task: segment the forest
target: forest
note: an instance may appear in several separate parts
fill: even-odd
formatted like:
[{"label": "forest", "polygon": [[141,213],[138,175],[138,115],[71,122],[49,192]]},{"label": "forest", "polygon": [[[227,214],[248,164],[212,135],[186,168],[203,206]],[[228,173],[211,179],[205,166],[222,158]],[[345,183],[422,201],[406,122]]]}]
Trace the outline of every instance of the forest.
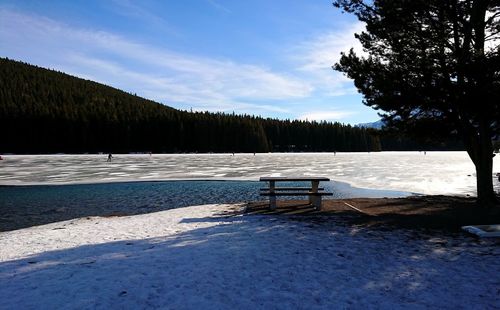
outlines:
[{"label": "forest", "polygon": [[59,72],[0,57],[0,128],[1,134],[0,153],[34,154],[51,153],[87,153],[110,152],[117,153],[140,152],[169,153],[194,152],[320,152],[324,151],[353,152],[363,152],[389,150],[452,150],[463,149],[459,143],[433,144],[416,142],[409,138],[379,130],[348,125],[336,122],[313,122],[297,120],[283,120],[233,114],[183,111],[98,83]]}]

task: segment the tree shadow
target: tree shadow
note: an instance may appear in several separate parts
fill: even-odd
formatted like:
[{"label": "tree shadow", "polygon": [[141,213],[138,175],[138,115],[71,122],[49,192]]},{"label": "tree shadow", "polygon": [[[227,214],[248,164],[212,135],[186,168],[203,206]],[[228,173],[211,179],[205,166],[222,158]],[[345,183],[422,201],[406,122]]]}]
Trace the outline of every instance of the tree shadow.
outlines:
[{"label": "tree shadow", "polygon": [[[498,210],[482,208],[476,204],[474,200],[449,197],[444,200],[440,201],[439,196],[437,199],[429,197],[428,202],[416,201],[410,201],[405,205],[392,209],[390,203],[380,206],[382,210],[386,207],[390,207],[385,211],[378,212],[372,216],[360,216],[352,220],[351,224],[363,224],[369,227],[381,226],[417,229],[437,229],[452,232],[456,232],[460,231],[462,226],[484,224],[496,224],[500,223],[500,214]],[[436,202],[436,206],[432,205]]]},{"label": "tree shadow", "polygon": [[[437,229],[449,232],[459,232],[462,226],[484,224],[500,224],[500,209],[488,209],[477,205],[475,199],[464,197],[442,196],[416,196],[396,199],[370,199],[362,198],[325,201],[322,211],[318,211],[308,205],[293,201],[279,204],[277,210],[269,210],[268,204],[255,202],[247,205],[247,214],[276,215],[292,215],[291,219],[307,221],[331,221],[348,226],[363,226],[367,228],[383,227],[387,229],[405,228],[416,229]],[[352,206],[359,207],[356,211]]]}]

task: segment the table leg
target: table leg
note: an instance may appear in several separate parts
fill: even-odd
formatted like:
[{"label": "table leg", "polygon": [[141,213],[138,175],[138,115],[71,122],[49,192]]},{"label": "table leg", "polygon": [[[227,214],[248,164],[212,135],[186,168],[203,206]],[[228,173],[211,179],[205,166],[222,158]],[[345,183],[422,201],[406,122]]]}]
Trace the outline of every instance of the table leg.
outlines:
[{"label": "table leg", "polygon": [[270,183],[269,191],[271,195],[269,197],[270,206],[270,210],[274,210],[277,208],[276,203],[276,196],[273,196],[273,195],[275,192],[275,181],[269,181]]},{"label": "table leg", "polygon": [[[309,196],[309,203],[313,205],[317,210],[320,210],[321,208],[321,196]],[[312,188],[311,192],[314,193],[318,193],[319,185],[319,181],[311,181],[311,188]]]},{"label": "table leg", "polygon": [[[314,193],[318,193],[319,183],[319,181],[313,181],[315,180],[311,181],[311,192]],[[309,202],[310,204],[314,204],[315,199],[314,198],[318,196],[309,196]]]},{"label": "table leg", "polygon": [[313,201],[313,206],[314,206],[316,210],[320,211],[322,207],[322,196],[314,196]]},{"label": "table leg", "polygon": [[319,185],[319,181],[312,181],[312,191],[313,193],[317,193],[318,191]]}]

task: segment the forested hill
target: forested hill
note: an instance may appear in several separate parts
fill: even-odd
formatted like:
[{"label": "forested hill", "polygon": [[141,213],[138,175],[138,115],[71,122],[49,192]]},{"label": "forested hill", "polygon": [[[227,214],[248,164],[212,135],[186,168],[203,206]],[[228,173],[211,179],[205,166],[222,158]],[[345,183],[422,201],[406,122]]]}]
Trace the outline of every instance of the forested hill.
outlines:
[{"label": "forested hill", "polygon": [[369,151],[425,149],[409,140],[382,135],[377,130],[350,126],[339,123],[314,122],[267,119],[252,116],[217,113],[193,113],[174,109],[159,103],[136,96],[102,84],[20,62],[0,58],[0,153],[34,153],[135,152],[257,152],[280,151]]}]

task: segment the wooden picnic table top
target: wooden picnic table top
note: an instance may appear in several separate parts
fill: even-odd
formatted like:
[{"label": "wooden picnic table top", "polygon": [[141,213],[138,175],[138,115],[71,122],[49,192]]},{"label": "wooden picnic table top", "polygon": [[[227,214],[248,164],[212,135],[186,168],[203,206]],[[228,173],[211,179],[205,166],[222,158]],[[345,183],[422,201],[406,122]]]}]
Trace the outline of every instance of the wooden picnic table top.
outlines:
[{"label": "wooden picnic table top", "polygon": [[312,181],[330,181],[330,179],[325,177],[260,177],[260,181]]}]

